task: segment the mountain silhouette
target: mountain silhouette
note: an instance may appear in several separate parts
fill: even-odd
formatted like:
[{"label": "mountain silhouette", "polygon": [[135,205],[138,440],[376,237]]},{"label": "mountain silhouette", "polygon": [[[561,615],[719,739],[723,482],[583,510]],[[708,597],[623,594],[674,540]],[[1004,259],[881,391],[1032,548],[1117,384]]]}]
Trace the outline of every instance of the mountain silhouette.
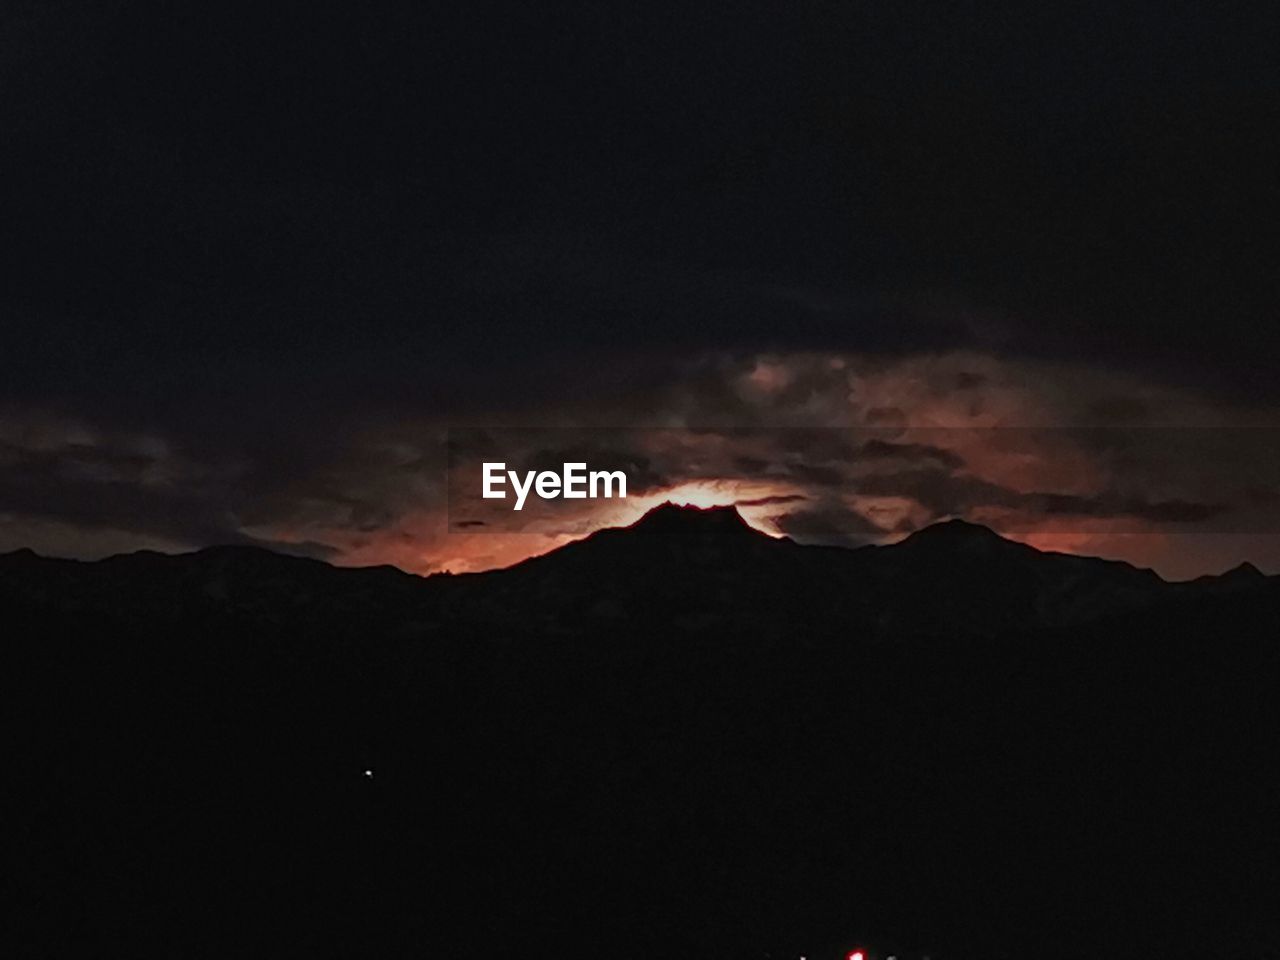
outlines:
[{"label": "mountain silhouette", "polygon": [[[952,519],[917,530],[896,544],[853,549],[799,545],[789,539],[769,536],[749,526],[733,506],[702,508],[667,503],[653,509],[628,527],[602,529],[583,539],[503,570],[449,577],[416,577],[389,567],[344,569],[313,559],[285,556],[257,547],[215,547],[180,556],[144,551],[91,563],[48,559],[26,549],[0,556],[5,588],[11,601],[112,609],[180,609],[185,605],[277,614],[326,615],[337,608],[391,615],[398,608],[466,614],[465,603],[482,606],[487,594],[499,595],[509,602],[573,601],[604,590],[649,606],[656,595],[695,594],[704,606],[751,604],[762,594],[788,606],[822,597],[828,605],[854,595],[860,603],[848,610],[884,616],[903,612],[959,614],[950,606],[965,599],[966,615],[948,626],[962,632],[985,632],[996,627],[1074,623],[1221,588],[1266,590],[1278,583],[1247,562],[1224,574],[1175,584],[1125,562],[1046,552],[1004,538],[985,526]],[[506,607],[505,613],[516,617],[523,611]]]},{"label": "mountain silhouette", "polygon": [[143,552],[90,563],[42,558],[27,550],[0,556],[6,676],[18,679],[8,703],[19,805],[17,874],[30,927],[17,952],[75,956],[108,939],[144,956],[567,956],[842,957],[858,945],[875,957],[1074,957],[1099,945],[1130,956],[1265,955],[1279,943],[1276,833],[1280,581],[1248,567],[1181,584],[1124,563],[1040,551],[960,520],[929,526],[891,545],[850,549],[802,545],[753,530],[734,509],[667,506],[507,569],[478,574],[418,577],[390,568],[347,569],[245,546],[175,556]]},{"label": "mountain silhouette", "polygon": [[648,511],[638,520],[625,529],[637,533],[664,535],[682,535],[736,537],[746,534],[758,534],[745,521],[734,506],[713,506],[704,508],[667,502]]},{"label": "mountain silhouette", "polygon": [[15,603],[43,599],[55,607],[72,598],[77,606],[122,615],[209,611],[270,619],[288,615],[306,621],[362,616],[385,625],[401,617],[407,630],[416,622],[497,621],[520,625],[530,618],[580,624],[594,619],[694,617],[728,623],[820,618],[824,630],[847,629],[878,636],[939,631],[983,635],[1022,628],[1073,625],[1212,589],[1262,590],[1276,581],[1244,567],[1223,576],[1174,585],[1123,562],[1044,552],[1003,538],[986,527],[955,519],[923,528],[896,544],[855,549],[804,546],[750,528],[734,507],[702,508],[662,504],[628,527],[606,529],[505,570],[443,578],[418,578],[390,568],[339,569],[316,560],[283,556],[255,547],[218,547],[178,557],[145,552],[89,563],[47,560],[25,551],[0,558],[7,592]]},{"label": "mountain silhouette", "polygon": [[904,542],[920,549],[961,549],[965,550],[998,549],[1012,542],[1006,540],[984,525],[974,523],[956,518],[935,523],[911,533]]}]

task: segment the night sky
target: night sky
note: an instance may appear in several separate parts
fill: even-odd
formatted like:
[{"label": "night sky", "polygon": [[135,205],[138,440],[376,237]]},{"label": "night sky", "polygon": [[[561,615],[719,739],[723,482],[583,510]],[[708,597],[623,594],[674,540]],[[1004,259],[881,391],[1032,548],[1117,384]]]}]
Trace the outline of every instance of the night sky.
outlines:
[{"label": "night sky", "polygon": [[[1280,572],[1280,334],[1276,333],[1280,283],[1280,31],[1263,15],[1227,5],[835,4],[244,4],[9,2],[0,14],[4,267],[0,296],[0,547],[90,558],[144,547],[171,551],[249,542],[347,564],[390,562],[418,572],[503,565],[667,498],[741,504],[760,528],[815,542],[876,543],[947,515],[1011,523],[1010,534],[1043,546],[1128,558],[1176,578],[1221,571],[1244,559]],[[446,509],[446,439],[459,427],[593,428],[597,455],[635,466],[643,495],[628,510],[591,510],[553,529],[457,532]],[[505,456],[535,463],[561,451],[529,442]]]}]

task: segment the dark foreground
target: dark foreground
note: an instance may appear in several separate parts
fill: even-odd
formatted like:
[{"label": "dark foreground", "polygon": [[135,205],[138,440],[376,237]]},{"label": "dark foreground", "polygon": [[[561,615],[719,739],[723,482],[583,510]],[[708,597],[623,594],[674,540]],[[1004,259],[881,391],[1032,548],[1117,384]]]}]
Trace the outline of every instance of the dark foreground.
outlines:
[{"label": "dark foreground", "polygon": [[24,918],[12,956],[319,957],[832,957],[864,944],[902,957],[981,958],[1280,956],[1280,708],[1280,584],[1247,571],[1183,588],[1120,565],[1047,557],[970,527],[935,528],[899,547],[849,553],[769,541],[719,516],[671,512],[498,574],[421,580],[388,569],[348,571],[250,550],[218,550],[177,558],[141,554],[86,566],[18,554],[0,558],[0,593],[17,793],[15,882]]}]

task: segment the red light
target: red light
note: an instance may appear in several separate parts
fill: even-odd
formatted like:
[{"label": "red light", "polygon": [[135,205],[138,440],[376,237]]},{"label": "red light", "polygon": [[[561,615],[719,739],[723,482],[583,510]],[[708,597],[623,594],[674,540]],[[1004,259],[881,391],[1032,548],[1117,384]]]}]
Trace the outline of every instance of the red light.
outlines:
[{"label": "red light", "polygon": [[856,950],[849,953],[847,960],[865,960],[864,952],[860,950]]}]

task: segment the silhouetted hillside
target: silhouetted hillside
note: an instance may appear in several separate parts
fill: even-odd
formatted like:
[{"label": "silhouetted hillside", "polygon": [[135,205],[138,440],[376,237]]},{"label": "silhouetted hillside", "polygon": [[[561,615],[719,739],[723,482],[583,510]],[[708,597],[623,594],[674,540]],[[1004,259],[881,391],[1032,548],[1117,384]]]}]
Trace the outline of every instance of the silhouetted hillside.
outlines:
[{"label": "silhouetted hillside", "polygon": [[802,546],[754,532],[731,510],[666,507],[625,529],[607,530],[502,572],[421,578],[390,569],[347,570],[243,547],[76,563],[21,553],[0,556],[0,594],[19,799],[17,876],[26,920],[16,955],[95,955],[108,943],[134,956],[331,956],[832,957],[863,944],[879,957],[1067,959],[1088,951],[1148,957],[1277,956],[1277,774],[1280,582],[1247,568],[1181,585],[1120,563],[1040,552],[960,521],[930,527],[893,546],[848,550]]}]

